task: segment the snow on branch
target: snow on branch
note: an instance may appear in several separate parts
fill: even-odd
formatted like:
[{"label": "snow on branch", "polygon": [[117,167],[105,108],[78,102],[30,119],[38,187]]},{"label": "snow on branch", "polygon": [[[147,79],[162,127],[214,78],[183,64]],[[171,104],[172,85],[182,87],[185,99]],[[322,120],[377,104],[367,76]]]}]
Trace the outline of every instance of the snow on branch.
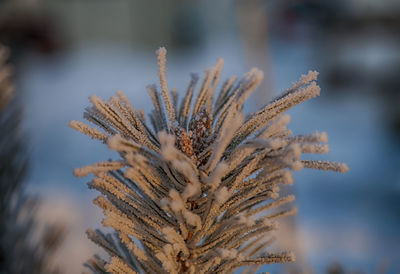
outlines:
[{"label": "snow on branch", "polygon": [[[270,246],[275,239],[271,234],[278,228],[277,219],[296,214],[296,208],[280,209],[284,205],[295,201],[292,194],[279,199],[280,185],[293,183],[291,171],[307,168],[344,172],[349,169],[345,164],[323,161],[302,160],[301,155],[307,153],[327,153],[329,149],[326,132],[307,135],[293,135],[287,127],[291,117],[284,112],[292,107],[319,95],[320,89],[316,83],[318,73],[312,71],[304,75],[280,96],[259,110],[245,116],[243,112],[243,103],[262,81],[264,73],[254,68],[240,79],[234,76],[223,83],[219,93],[215,96],[223,64],[222,58],[212,68],[207,70],[196,95],[195,88],[199,76],[193,75],[185,93],[179,103],[177,89],[169,90],[166,77],[166,48],[157,50],[161,93],[151,84],[147,89],[154,106],[146,122],[143,112],[135,110],[121,90],[107,102],[96,96],[89,97],[93,106],[86,109],[84,116],[94,127],[75,121],[70,122],[71,127],[93,138],[104,142],[112,149],[118,151],[122,160],[102,162],[74,170],[77,176],[95,175],[89,186],[101,193],[94,203],[102,208],[106,217],[103,224],[114,229],[119,237],[117,242],[110,243],[110,236],[92,230],[89,237],[104,248],[112,258],[109,263],[101,263],[107,271],[130,273],[223,273],[232,272],[243,266],[254,267],[265,264],[289,262],[295,260],[292,253],[271,253]],[[87,263],[95,273],[100,261],[93,259]]]}]

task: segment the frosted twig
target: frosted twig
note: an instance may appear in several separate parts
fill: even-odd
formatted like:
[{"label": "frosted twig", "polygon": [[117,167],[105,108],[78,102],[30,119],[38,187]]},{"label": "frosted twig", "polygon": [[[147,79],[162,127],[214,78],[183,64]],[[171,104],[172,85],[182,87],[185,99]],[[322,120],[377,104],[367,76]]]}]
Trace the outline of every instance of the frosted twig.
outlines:
[{"label": "frosted twig", "polygon": [[171,101],[171,99],[169,95],[169,90],[167,85],[166,72],[166,56],[167,50],[163,47],[161,47],[157,52],[158,56],[159,76],[162,94],[164,101],[169,117],[171,123],[175,122],[175,110]]},{"label": "frosted twig", "polygon": [[215,95],[223,64],[221,58],[214,67],[206,71],[197,95],[193,96],[198,77],[193,74],[186,92],[178,105],[178,95],[175,89],[168,90],[166,75],[166,48],[157,50],[161,95],[154,85],[146,87],[154,106],[148,117],[153,131],[146,121],[142,112],[137,113],[121,91],[107,102],[95,96],[91,97],[92,107],[87,109],[85,118],[101,128],[105,133],[80,122],[73,121],[69,124],[76,130],[107,143],[110,149],[117,151],[122,159],[117,161],[102,162],[74,170],[77,176],[95,175],[89,186],[101,193],[93,202],[104,211],[103,225],[115,230],[120,241],[116,241],[100,232],[88,232],[90,238],[105,249],[112,258],[108,264],[96,259],[89,261],[92,270],[97,271],[99,265],[110,271],[146,273],[227,273],[248,265],[253,272],[261,264],[282,263],[294,260],[293,253],[265,253],[273,239],[272,232],[279,228],[276,220],[296,213],[296,208],[281,209],[281,206],[294,201],[293,194],[279,199],[280,184],[293,184],[292,170],[298,170],[302,167],[343,172],[348,169],[345,164],[323,161],[300,160],[301,153],[328,153],[327,133],[292,136],[292,132],[286,128],[291,118],[283,113],[293,106],[319,95],[320,90],[315,82],[317,73],[311,72],[294,84],[283,94],[259,110],[244,117],[243,108],[245,101],[263,79],[263,72],[253,69],[237,81],[233,76],[223,84],[219,96]]}]

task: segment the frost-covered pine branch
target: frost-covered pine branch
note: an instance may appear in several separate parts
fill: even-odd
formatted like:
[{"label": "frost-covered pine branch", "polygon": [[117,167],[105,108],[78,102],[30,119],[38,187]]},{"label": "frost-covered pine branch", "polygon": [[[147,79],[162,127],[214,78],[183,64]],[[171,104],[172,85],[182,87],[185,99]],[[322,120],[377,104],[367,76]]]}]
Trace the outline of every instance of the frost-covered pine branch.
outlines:
[{"label": "frost-covered pine branch", "polygon": [[216,93],[223,64],[222,58],[214,67],[206,70],[195,97],[195,90],[199,77],[193,74],[186,93],[179,101],[176,91],[168,89],[166,77],[166,50],[162,47],[157,51],[161,92],[154,84],[147,88],[154,106],[147,120],[143,113],[134,109],[124,94],[120,91],[107,102],[96,96],[89,97],[93,106],[86,109],[84,116],[94,127],[78,121],[70,121],[71,127],[106,144],[121,155],[120,160],[101,162],[74,170],[76,176],[95,175],[89,186],[101,193],[93,202],[104,211],[103,226],[114,228],[116,235],[106,235],[99,231],[88,230],[88,237],[106,250],[112,258],[107,262],[97,256],[87,263],[93,272],[136,273],[227,273],[244,266],[251,271],[264,264],[283,263],[295,260],[291,252],[271,253],[266,250],[274,240],[272,234],[278,227],[278,219],[296,213],[296,209],[279,210],[280,206],[294,201],[294,195],[279,197],[279,186],[293,183],[291,170],[299,170],[303,167],[344,172],[349,168],[341,163],[301,160],[302,153],[326,153],[328,149],[326,132],[294,137],[286,127],[291,118],[283,112],[294,106],[320,94],[320,88],[316,85],[317,72],[310,72],[302,77],[280,96],[256,112],[245,116],[242,105],[263,79],[263,73],[257,69],[253,69],[238,80],[234,76],[223,83],[220,92]]},{"label": "frost-covered pine branch", "polygon": [[64,237],[65,229],[62,224],[44,225],[39,223],[36,213],[40,205],[39,200],[26,194],[24,190],[26,170],[28,162],[24,135],[21,133],[20,122],[22,114],[17,94],[14,92],[11,66],[7,63],[8,51],[5,47],[0,45],[0,274],[10,273],[17,274],[33,273],[37,274],[56,273],[61,273],[54,265],[54,255]]}]

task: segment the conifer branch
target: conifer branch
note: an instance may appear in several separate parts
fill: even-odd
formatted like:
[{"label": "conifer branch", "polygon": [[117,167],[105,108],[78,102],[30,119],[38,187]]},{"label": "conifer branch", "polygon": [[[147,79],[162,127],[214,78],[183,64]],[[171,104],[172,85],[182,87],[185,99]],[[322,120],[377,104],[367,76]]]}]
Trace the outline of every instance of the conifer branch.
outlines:
[{"label": "conifer branch", "polygon": [[[90,97],[93,105],[84,116],[98,128],[93,128],[76,121],[70,123],[72,128],[108,144],[109,148],[120,153],[122,160],[102,162],[74,170],[77,176],[93,174],[94,178],[88,185],[101,193],[94,203],[104,210],[105,217],[103,225],[113,228],[118,236],[120,247],[109,241],[109,237],[99,232],[89,231],[89,237],[104,248],[112,257],[108,263],[95,257],[87,263],[93,272],[100,273],[105,270],[117,273],[225,273],[246,265],[253,270],[262,264],[283,263],[295,260],[292,253],[265,253],[274,239],[270,234],[278,228],[276,220],[296,213],[296,208],[283,210],[278,208],[293,201],[293,194],[279,199],[280,184],[293,184],[291,170],[298,170],[304,167],[345,172],[348,168],[343,164],[315,161],[301,160],[300,156],[305,153],[328,153],[326,133],[293,136],[286,126],[291,118],[283,112],[294,106],[319,95],[320,90],[315,81],[318,73],[310,72],[302,77],[280,96],[259,110],[245,117],[243,113],[243,103],[262,81],[263,73],[255,68],[239,79],[233,76],[222,85],[220,93],[215,97],[215,90],[219,81],[223,63],[221,58],[212,69],[207,70],[196,97],[193,90],[199,78],[193,74],[187,90],[178,107],[178,96],[175,90],[169,91],[166,78],[166,49],[157,50],[161,95],[153,85],[147,88],[154,106],[149,115],[153,130],[147,124],[142,113],[134,110],[123,93],[119,91],[117,96],[105,101],[97,97]],[[124,248],[129,255],[120,252]]]}]

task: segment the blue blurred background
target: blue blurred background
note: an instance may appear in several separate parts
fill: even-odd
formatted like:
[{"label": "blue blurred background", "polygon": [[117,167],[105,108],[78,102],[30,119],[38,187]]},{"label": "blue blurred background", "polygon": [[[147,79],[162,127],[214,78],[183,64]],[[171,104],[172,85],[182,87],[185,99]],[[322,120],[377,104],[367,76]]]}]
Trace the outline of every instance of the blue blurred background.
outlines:
[{"label": "blue blurred background", "polygon": [[72,168],[117,156],[100,144],[68,128],[69,120],[82,120],[82,113],[89,104],[87,97],[94,93],[106,99],[118,90],[124,91],[136,108],[149,109],[151,104],[145,89],[147,84],[158,83],[155,51],[161,46],[168,47],[168,84],[182,92],[188,83],[190,72],[201,73],[220,57],[225,59],[223,78],[233,75],[241,75],[254,66],[265,71],[265,80],[248,102],[247,111],[255,110],[287,87],[310,69],[320,71],[321,96],[291,110],[292,121],[289,126],[297,135],[321,130],[328,133],[331,152],[321,158],[346,162],[351,170],[345,174],[303,170],[295,173],[295,185],[289,190],[295,193],[299,213],[283,228],[275,250],[294,249],[299,262],[283,267],[262,267],[262,271],[278,273],[300,270],[304,273],[323,273],[340,265],[346,273],[357,271],[363,273],[400,273],[400,2],[395,0],[303,1],[275,0],[271,1],[251,0],[190,1],[172,0],[69,0],[0,0],[0,41],[11,48],[17,87],[22,97],[24,109],[24,127],[28,136],[26,142],[30,149],[29,191],[39,195],[45,203],[40,216],[45,221],[65,223],[70,231],[59,256],[59,263],[66,273],[80,273],[83,269],[82,263],[93,254],[102,251],[85,238],[85,229],[100,227],[101,213],[90,201],[97,195],[86,187],[87,180],[74,178]]}]

